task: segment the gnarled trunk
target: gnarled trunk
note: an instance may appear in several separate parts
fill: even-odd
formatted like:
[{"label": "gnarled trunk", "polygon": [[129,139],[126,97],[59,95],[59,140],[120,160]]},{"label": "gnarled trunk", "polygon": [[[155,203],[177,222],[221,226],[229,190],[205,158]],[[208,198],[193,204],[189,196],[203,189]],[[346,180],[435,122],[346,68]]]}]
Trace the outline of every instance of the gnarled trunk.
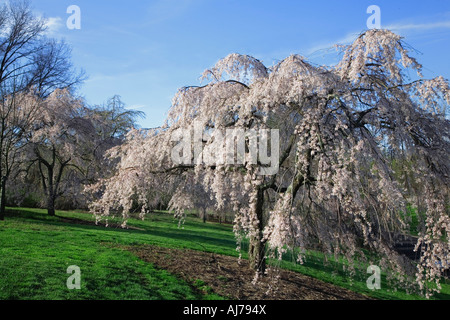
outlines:
[{"label": "gnarled trunk", "polygon": [[264,191],[262,188],[258,188],[257,195],[256,211],[255,213],[258,220],[257,228],[250,239],[249,248],[249,257],[250,267],[261,275],[265,273],[266,268],[265,251],[266,246],[263,237],[263,230],[264,226],[263,215]]}]

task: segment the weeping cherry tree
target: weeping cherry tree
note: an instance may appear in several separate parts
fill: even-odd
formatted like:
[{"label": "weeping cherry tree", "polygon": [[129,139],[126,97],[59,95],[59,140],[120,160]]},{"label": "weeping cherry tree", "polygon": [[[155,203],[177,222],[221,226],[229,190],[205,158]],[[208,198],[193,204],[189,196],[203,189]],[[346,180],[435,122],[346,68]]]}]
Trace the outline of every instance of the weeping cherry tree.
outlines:
[{"label": "weeping cherry tree", "polygon": [[[450,124],[447,115],[450,94],[448,81],[442,78],[424,79],[421,73],[422,67],[399,36],[387,30],[370,30],[360,35],[351,45],[343,48],[340,62],[332,67],[313,65],[300,55],[293,55],[268,68],[259,60],[247,55],[231,54],[203,73],[204,85],[183,87],[175,96],[165,124],[154,130],[130,131],[125,144],[111,150],[109,156],[119,162],[114,175],[91,186],[89,190],[99,197],[90,207],[99,219],[122,214],[126,223],[129,211],[136,201],[141,205],[143,218],[152,201],[157,201],[162,184],[175,188],[170,207],[179,215],[192,204],[193,189],[200,184],[214,201],[217,211],[226,206],[235,214],[234,229],[240,249],[243,240],[248,239],[250,264],[260,276],[265,273],[267,257],[281,258],[288,250],[295,253],[298,261],[303,263],[308,250],[317,250],[337,258],[344,257],[351,273],[359,262],[376,264],[393,275],[405,286],[414,285],[425,291],[427,295],[439,290],[439,281],[443,270],[449,268],[450,230],[449,204]],[[415,248],[420,251],[420,262],[416,264],[394,251],[395,234],[409,234],[411,219],[406,213],[408,204],[413,203],[414,197],[396,177],[393,166],[393,155],[398,159],[414,159],[414,166],[410,168],[409,177],[417,183],[425,200],[424,211],[417,217],[424,220]],[[410,276],[416,280],[411,285]]]}]

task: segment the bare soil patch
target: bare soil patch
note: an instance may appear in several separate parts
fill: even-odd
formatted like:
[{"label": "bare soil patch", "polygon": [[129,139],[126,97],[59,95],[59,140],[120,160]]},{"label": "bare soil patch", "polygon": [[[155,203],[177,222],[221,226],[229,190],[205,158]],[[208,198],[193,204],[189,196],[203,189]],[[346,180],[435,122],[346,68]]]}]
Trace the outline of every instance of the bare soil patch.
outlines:
[{"label": "bare soil patch", "polygon": [[166,270],[182,278],[192,284],[201,281],[206,286],[212,289],[214,293],[235,300],[367,300],[371,298],[301,274],[296,272],[280,269],[270,272],[268,276],[260,278],[257,282],[252,282],[256,273],[247,266],[247,261],[233,257],[185,249],[172,249],[148,245],[142,246],[128,246],[124,248],[133,253],[146,262],[152,263],[155,267]]}]

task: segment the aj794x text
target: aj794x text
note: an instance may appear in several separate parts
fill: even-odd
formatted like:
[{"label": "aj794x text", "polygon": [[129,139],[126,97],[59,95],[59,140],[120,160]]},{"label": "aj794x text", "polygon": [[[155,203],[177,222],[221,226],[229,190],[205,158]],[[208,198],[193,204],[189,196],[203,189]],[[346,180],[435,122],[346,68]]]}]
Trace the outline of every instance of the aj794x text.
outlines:
[{"label": "aj794x text", "polygon": [[188,307],[184,307],[183,314],[186,315],[207,315],[214,318],[217,313],[225,313],[228,315],[234,316],[236,317],[240,315],[266,315],[265,309],[266,305],[229,305],[228,308],[220,309],[217,307],[201,307],[195,306],[192,304]]}]

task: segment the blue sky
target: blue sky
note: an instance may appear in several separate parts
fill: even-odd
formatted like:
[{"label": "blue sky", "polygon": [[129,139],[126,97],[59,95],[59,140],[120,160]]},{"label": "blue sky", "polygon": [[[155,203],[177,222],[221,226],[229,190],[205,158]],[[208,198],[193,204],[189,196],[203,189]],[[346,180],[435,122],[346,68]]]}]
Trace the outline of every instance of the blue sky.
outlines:
[{"label": "blue sky", "polygon": [[[49,32],[51,36],[65,39],[73,48],[73,61],[76,66],[85,70],[89,78],[79,90],[89,104],[100,104],[117,93],[129,107],[146,112],[146,119],[139,122],[144,127],[153,127],[161,125],[170,106],[171,99],[179,87],[199,84],[199,75],[220,59],[233,52],[255,56],[269,66],[293,53],[298,53],[317,63],[332,63],[332,58],[326,49],[337,43],[347,43],[367,28],[366,23],[370,15],[366,12],[369,5],[378,5],[381,10],[381,26],[392,30],[404,36],[407,43],[419,51],[417,57],[424,67],[426,77],[443,76],[450,79],[450,64],[448,60],[450,49],[450,0],[411,1],[317,0],[313,1],[257,0],[156,0],[152,1],[134,0],[31,0],[35,13],[49,18]],[[77,5],[81,10],[81,30],[69,30],[65,24],[69,16],[66,9],[71,5]]]}]

